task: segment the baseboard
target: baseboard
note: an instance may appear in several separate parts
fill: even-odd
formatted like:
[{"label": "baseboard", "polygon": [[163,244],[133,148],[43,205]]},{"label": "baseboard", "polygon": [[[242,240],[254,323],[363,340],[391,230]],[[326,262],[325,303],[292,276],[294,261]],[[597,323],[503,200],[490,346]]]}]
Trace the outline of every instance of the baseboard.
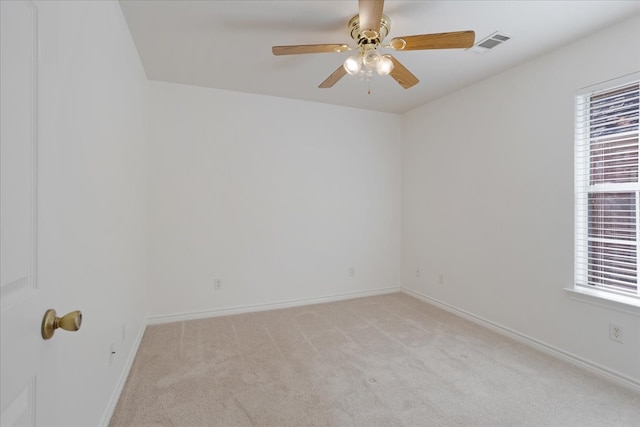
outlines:
[{"label": "baseboard", "polygon": [[438,300],[413,290],[403,287],[399,290],[406,294],[438,307],[487,328],[516,340],[529,346],[591,372],[608,380],[640,393],[640,382],[623,374],[614,371],[600,365],[577,356],[518,332]]},{"label": "baseboard", "polygon": [[104,413],[101,423],[99,425],[103,427],[108,427],[110,421],[115,409],[123,389],[128,377],[143,337],[147,324],[144,320],[142,326],[140,329],[133,344],[133,346],[126,361],[121,374]]},{"label": "baseboard", "polygon": [[191,320],[229,315],[263,311],[330,302],[400,292],[400,287],[391,287],[365,291],[361,291],[309,298],[282,301],[263,304],[239,306],[233,307],[173,314],[148,317],[147,321],[149,325]]}]

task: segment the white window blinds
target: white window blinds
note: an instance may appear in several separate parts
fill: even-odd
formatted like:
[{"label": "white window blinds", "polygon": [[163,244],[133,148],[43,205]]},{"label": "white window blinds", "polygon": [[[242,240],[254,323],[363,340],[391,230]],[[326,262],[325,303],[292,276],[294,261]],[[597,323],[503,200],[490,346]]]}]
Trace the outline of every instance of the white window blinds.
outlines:
[{"label": "white window blinds", "polygon": [[636,73],[632,76],[597,87],[578,95],[576,99],[575,172],[575,277],[577,285],[638,297],[640,296],[637,283],[640,224],[639,141],[639,123],[640,75]]}]

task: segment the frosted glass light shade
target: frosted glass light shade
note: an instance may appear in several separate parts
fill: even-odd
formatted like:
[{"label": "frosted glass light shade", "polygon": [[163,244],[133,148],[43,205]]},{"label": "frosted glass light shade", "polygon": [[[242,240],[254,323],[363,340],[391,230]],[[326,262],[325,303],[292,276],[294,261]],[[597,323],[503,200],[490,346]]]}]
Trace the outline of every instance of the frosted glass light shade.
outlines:
[{"label": "frosted glass light shade", "polygon": [[377,73],[380,75],[387,75],[393,70],[394,66],[393,62],[389,56],[390,55],[384,55],[382,56],[381,56],[376,67]]},{"label": "frosted glass light shade", "polygon": [[359,55],[354,55],[347,58],[344,63],[343,66],[347,73],[351,75],[355,75],[360,71],[362,64],[361,59]]},{"label": "frosted glass light shade", "polygon": [[374,50],[369,50],[364,56],[362,60],[363,64],[367,69],[372,70],[376,69],[378,64],[380,60],[380,56],[378,52]]}]

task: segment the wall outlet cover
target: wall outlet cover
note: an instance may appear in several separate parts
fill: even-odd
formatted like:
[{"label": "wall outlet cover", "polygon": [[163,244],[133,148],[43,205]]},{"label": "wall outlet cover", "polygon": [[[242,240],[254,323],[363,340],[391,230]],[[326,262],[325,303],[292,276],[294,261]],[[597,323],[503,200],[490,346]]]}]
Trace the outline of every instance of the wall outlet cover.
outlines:
[{"label": "wall outlet cover", "polygon": [[610,324],[609,334],[609,338],[614,341],[618,342],[623,343],[623,330],[621,326],[616,324]]}]

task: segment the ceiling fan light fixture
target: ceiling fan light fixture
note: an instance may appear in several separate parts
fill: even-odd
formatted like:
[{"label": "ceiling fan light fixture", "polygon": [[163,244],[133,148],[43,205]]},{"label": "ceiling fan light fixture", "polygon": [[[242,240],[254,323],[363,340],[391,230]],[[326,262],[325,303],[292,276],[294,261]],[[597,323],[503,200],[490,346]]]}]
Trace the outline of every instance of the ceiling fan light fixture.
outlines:
[{"label": "ceiling fan light fixture", "polygon": [[361,69],[362,65],[362,61],[360,55],[353,55],[348,57],[345,61],[343,65],[346,72],[350,75],[357,75]]}]

